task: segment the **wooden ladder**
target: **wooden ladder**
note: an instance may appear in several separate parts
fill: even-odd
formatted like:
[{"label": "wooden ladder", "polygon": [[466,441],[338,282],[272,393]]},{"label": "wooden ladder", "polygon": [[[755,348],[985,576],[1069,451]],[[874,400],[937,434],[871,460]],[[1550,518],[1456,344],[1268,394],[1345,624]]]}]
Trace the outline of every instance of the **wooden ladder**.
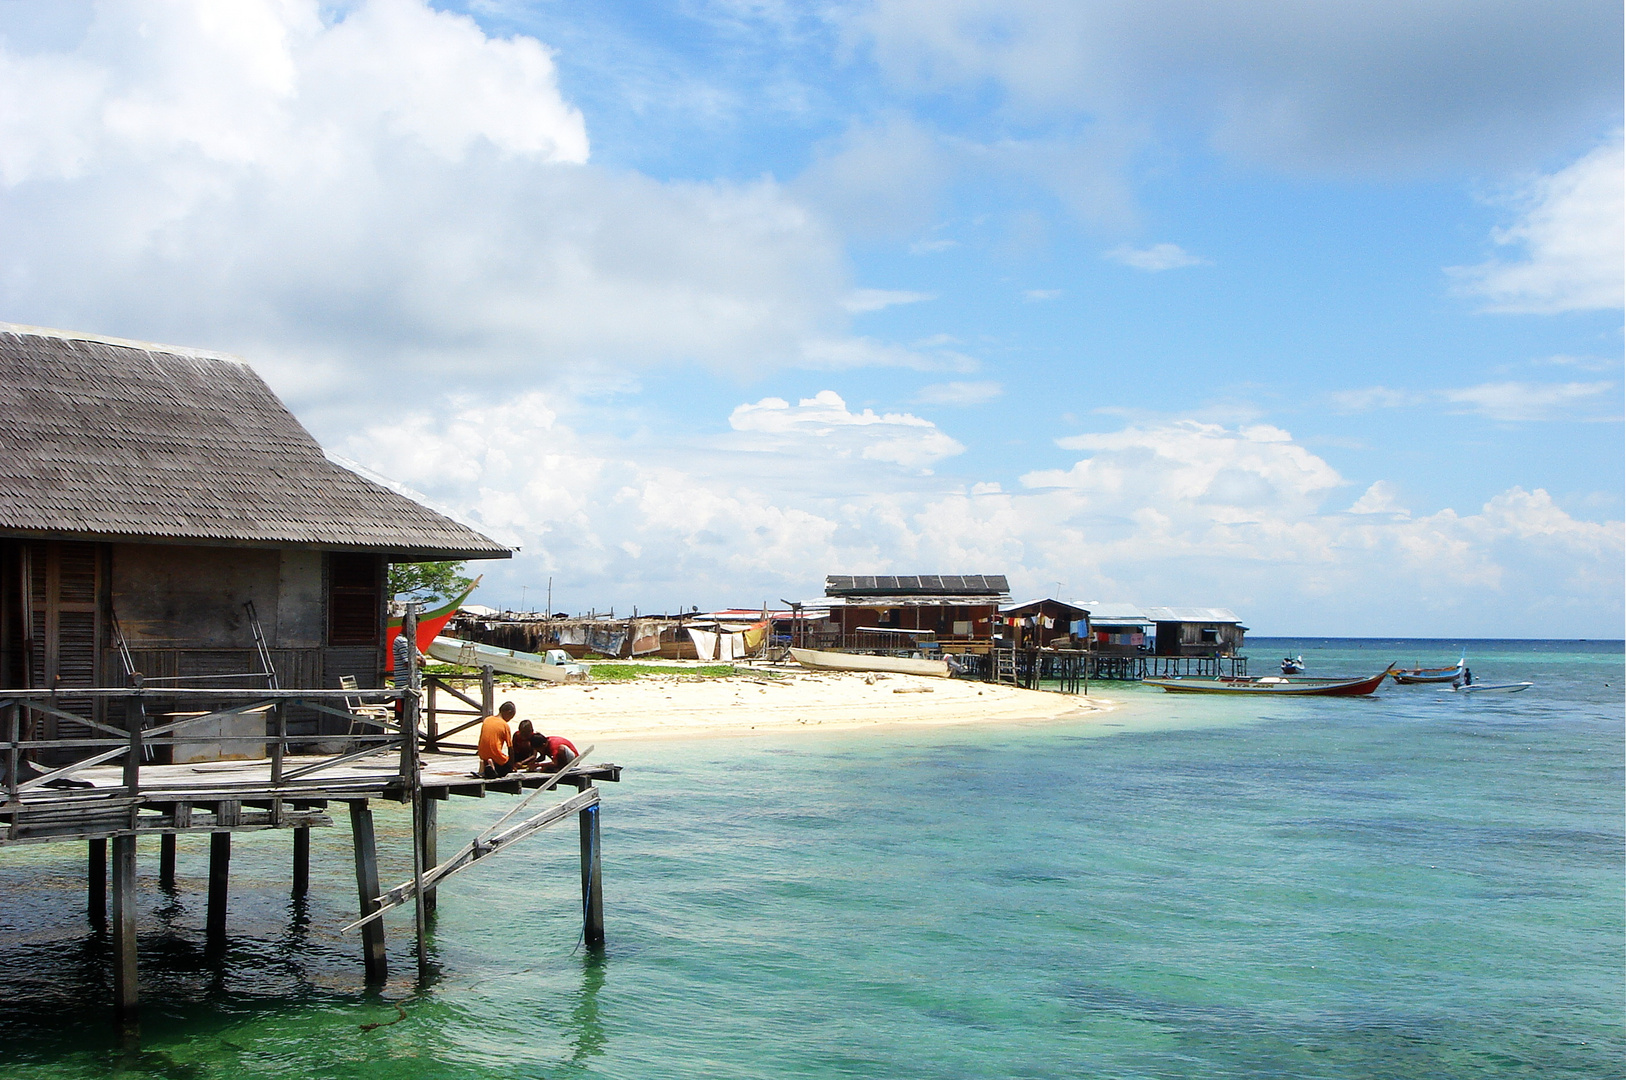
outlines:
[{"label": "wooden ladder", "polygon": [[996,649],[992,650],[995,664],[995,682],[1015,684],[1017,682],[1016,653],[1015,649]]}]

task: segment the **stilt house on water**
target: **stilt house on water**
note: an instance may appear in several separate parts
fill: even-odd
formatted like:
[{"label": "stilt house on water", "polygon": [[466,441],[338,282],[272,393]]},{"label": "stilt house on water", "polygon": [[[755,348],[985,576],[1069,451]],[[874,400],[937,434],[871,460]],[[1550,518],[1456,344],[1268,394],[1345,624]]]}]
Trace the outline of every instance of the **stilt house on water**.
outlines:
[{"label": "stilt house on water", "polygon": [[1246,629],[1233,611],[1224,608],[1188,607],[1150,607],[1143,609],[1145,617],[1155,625],[1155,655],[1168,657],[1228,658],[1236,656],[1243,646]]},{"label": "stilt house on water", "polygon": [[[0,688],[64,690],[57,714],[41,717],[43,739],[68,740],[92,734],[60,713],[106,721],[107,702],[74,699],[73,688],[126,686],[135,672],[148,682],[267,687],[266,663],[281,688],[338,688],[347,675],[362,687],[380,687],[384,663],[385,582],[388,562],[506,558],[510,549],[328,460],[321,448],[246,363],[209,353],[30,328],[0,325],[0,544]],[[295,733],[330,734],[339,720],[311,712],[290,718]],[[73,753],[69,746],[44,753],[57,761]]]},{"label": "stilt house on water", "polygon": [[812,639],[816,647],[876,650],[907,650],[928,641],[957,652],[987,651],[991,643],[1001,603],[1009,603],[1009,587],[1005,575],[834,576],[827,576],[825,593],[830,605],[828,622],[814,626]]},{"label": "stilt house on water", "polygon": [[[584,932],[589,949],[603,944],[596,780],[618,780],[619,768],[576,761],[560,772],[481,780],[469,774],[472,736],[437,728],[434,706],[422,714],[414,671],[407,686],[381,689],[389,562],[508,558],[509,548],[334,463],[246,364],[217,354],[0,323],[0,591],[0,845],[70,840],[89,843],[87,912],[93,927],[107,926],[107,881],[111,880],[114,1005],[127,1017],[136,1006],[136,838],[159,837],[159,887],[174,889],[176,837],[209,835],[208,939],[211,949],[224,943],[231,836],[240,830],[277,829],[292,833],[291,892],[301,898],[310,886],[310,827],[331,825],[330,802],[348,807],[354,850],[362,957],[369,983],[387,976],[382,913],[403,902],[415,907],[419,970],[426,970],[425,921],[439,882],[506,845],[572,815],[580,819]],[[436,805],[448,796],[549,789],[560,782],[578,792],[530,817],[493,827],[444,863],[437,862]],[[390,890],[381,884],[370,799],[411,803],[414,878]],[[477,718],[492,711],[489,675],[478,703],[447,684]],[[199,741],[232,760],[203,768],[189,764]]]},{"label": "stilt house on water", "polygon": [[1089,635],[1091,612],[1086,608],[1047,598],[1004,608],[999,612],[1009,629],[1007,636],[1021,643],[1018,647],[1070,649],[1084,649]]}]

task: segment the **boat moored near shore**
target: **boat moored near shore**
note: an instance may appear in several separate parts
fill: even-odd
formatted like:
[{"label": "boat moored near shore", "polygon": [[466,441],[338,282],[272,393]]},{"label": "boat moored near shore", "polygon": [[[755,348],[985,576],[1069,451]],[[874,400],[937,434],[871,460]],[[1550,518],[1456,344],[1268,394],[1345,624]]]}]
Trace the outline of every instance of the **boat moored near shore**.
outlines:
[{"label": "boat moored near shore", "polygon": [[952,672],[946,660],[850,653],[792,647],[789,653],[806,669],[821,671],[876,672],[949,678]]},{"label": "boat moored near shore", "polygon": [[1239,694],[1305,696],[1364,696],[1373,694],[1390,673],[1390,668],[1376,675],[1363,678],[1308,678],[1273,676],[1254,678],[1221,677],[1210,679],[1146,679],[1143,684],[1159,687],[1167,692],[1182,693]]}]

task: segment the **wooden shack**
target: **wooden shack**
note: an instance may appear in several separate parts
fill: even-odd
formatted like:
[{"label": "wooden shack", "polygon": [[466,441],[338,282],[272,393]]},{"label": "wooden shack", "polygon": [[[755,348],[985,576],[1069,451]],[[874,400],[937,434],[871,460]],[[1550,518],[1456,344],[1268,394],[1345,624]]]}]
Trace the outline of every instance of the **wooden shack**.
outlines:
[{"label": "wooden shack", "polygon": [[[102,704],[73,700],[73,688],[128,686],[137,672],[151,685],[267,687],[271,674],[283,689],[337,688],[347,675],[364,687],[382,685],[387,563],[509,557],[507,547],[334,463],[248,365],[227,355],[0,323],[0,573],[0,689],[62,689],[65,709],[90,717]],[[47,716],[44,738],[77,738],[89,732],[68,720]],[[305,719],[320,734],[316,713]]]},{"label": "wooden shack", "polygon": [[1090,611],[1086,608],[1047,598],[1000,609],[1000,615],[1014,632],[1013,637],[1025,647],[1054,648],[1083,648],[1089,632]]},{"label": "wooden shack", "polygon": [[1107,657],[1134,657],[1148,655],[1152,650],[1155,623],[1147,617],[1143,609],[1133,604],[1093,602],[1089,605],[1090,617],[1091,649],[1096,655]]},{"label": "wooden shack", "polygon": [[1002,602],[1009,603],[1009,587],[1005,575],[833,576],[827,577],[825,592],[833,641],[819,641],[821,647],[903,651],[927,639],[950,651],[976,651],[990,646]]},{"label": "wooden shack", "polygon": [[1149,607],[1144,609],[1144,615],[1156,625],[1155,655],[1166,657],[1235,657],[1242,650],[1246,629],[1231,609],[1200,607]]}]

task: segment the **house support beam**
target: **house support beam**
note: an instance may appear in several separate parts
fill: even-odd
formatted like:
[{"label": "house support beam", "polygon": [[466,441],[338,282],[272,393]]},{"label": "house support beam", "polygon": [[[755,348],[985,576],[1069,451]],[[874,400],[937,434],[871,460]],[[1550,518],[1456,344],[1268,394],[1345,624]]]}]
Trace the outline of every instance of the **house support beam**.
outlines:
[{"label": "house support beam", "polygon": [[600,806],[597,802],[579,812],[582,897],[584,944],[590,950],[602,950],[605,940],[601,880],[600,836],[599,817]]},{"label": "house support beam", "polygon": [[225,943],[226,920],[229,886],[229,869],[231,853],[231,832],[212,832],[210,838],[209,878],[206,925],[206,946],[211,951],[223,951]]},{"label": "house support beam", "polygon": [[112,858],[114,1001],[116,1013],[125,1018],[133,1016],[139,1005],[136,936],[136,837],[132,834],[116,835],[112,841]]},{"label": "house support beam", "polygon": [[[366,916],[377,910],[380,890],[373,815],[367,800],[350,800],[348,804],[352,829],[360,914]],[[362,927],[363,955],[366,982],[371,985],[381,984],[387,980],[387,964],[382,919],[376,919]]]},{"label": "house support beam", "polygon": [[105,838],[88,840],[87,879],[87,913],[89,922],[95,930],[106,929],[107,913],[107,873],[108,843]]}]

